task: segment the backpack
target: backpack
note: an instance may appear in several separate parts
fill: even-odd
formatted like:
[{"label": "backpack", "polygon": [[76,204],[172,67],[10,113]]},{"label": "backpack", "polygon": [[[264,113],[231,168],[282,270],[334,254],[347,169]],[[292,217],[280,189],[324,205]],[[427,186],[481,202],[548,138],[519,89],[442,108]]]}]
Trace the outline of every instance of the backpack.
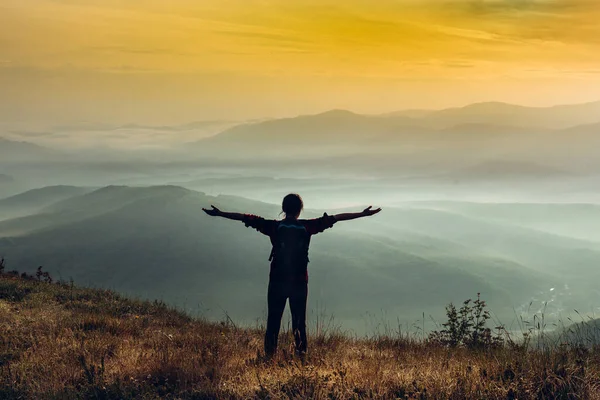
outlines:
[{"label": "backpack", "polygon": [[308,252],[310,237],[304,225],[295,221],[291,222],[283,220],[278,223],[277,230],[270,259],[268,260],[273,260],[274,273],[279,277],[285,279],[291,279],[304,277],[306,273],[308,261]]}]

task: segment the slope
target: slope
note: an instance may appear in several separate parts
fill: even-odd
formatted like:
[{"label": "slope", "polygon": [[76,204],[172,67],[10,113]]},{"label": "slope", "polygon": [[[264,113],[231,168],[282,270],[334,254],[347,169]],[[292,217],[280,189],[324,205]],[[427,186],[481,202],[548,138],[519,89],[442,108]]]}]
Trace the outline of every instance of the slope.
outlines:
[{"label": "slope", "polygon": [[67,186],[62,185],[58,186],[50,186],[31,190],[0,200],[0,220],[4,219],[17,217],[35,213],[48,206],[56,202],[91,191],[92,189],[73,186]]},{"label": "slope", "polygon": [[598,350],[583,351],[575,346],[550,347],[542,351],[528,351],[523,345],[504,346],[482,351],[478,349],[449,349],[439,345],[418,340],[415,332],[371,331],[368,337],[350,337],[333,328],[325,329],[309,316],[309,350],[306,362],[301,363],[290,355],[291,333],[285,327],[280,338],[280,350],[273,363],[261,362],[263,329],[237,326],[231,319],[219,323],[191,317],[158,301],[146,302],[128,298],[114,292],[80,287],[65,283],[45,283],[0,272],[0,360],[3,370],[0,376],[0,399],[53,399],[57,398],[130,399],[186,398],[203,399],[257,399],[358,398],[365,399],[422,398],[449,399],[478,398],[484,393],[487,400],[506,399],[508,393],[520,399],[555,398],[582,398],[597,400],[598,370]]},{"label": "slope", "polygon": [[[220,315],[224,310],[242,320],[251,320],[260,315],[264,307],[270,245],[264,237],[238,223],[207,217],[200,208],[212,204],[234,211],[250,211],[269,217],[278,215],[278,207],[231,196],[212,197],[177,187],[154,187],[146,188],[108,187],[55,204],[40,214],[0,223],[0,250],[17,268],[30,269],[42,263],[53,273],[66,279],[71,276],[78,282],[112,288],[147,297],[161,297],[174,304],[208,308],[210,315]],[[324,304],[342,319],[384,308],[405,317],[417,315],[423,306],[437,308],[449,300],[459,301],[474,290],[483,292],[492,304],[508,306],[512,298],[520,302],[529,300],[530,294],[503,282],[496,283],[493,277],[505,271],[535,292],[545,279],[529,277],[524,267],[520,272],[515,264],[507,267],[484,255],[471,261],[482,266],[474,273],[455,262],[449,265],[444,258],[450,254],[441,247],[437,258],[416,248],[408,249],[393,235],[387,240],[380,235],[381,229],[370,230],[367,220],[350,225],[341,224],[314,239],[311,248],[311,305]],[[469,253],[456,250],[457,258],[469,258]],[[365,293],[365,301],[356,302],[356,293]],[[330,290],[340,284],[345,290]],[[15,236],[6,226],[20,233]],[[308,212],[307,216],[320,215]]]}]

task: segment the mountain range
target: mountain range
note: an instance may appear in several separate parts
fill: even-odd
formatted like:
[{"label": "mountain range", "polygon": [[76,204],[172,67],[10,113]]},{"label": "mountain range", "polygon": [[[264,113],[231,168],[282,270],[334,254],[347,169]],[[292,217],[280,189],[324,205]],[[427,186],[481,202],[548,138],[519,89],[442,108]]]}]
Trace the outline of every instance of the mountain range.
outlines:
[{"label": "mountain range", "polygon": [[[600,144],[600,102],[540,108],[527,107],[495,102],[488,102],[441,110],[411,110],[379,115],[363,115],[343,110],[333,110],[319,114],[251,122],[223,128],[219,134],[177,146],[177,152],[167,152],[165,146],[162,157],[159,145],[133,151],[113,151],[112,156],[122,159],[134,156],[138,159],[146,150],[149,159],[198,160],[213,158],[250,161],[259,159],[292,160],[325,159],[346,156],[370,155],[375,161],[381,157],[392,159],[412,167],[423,161],[440,163],[444,168],[465,161],[460,167],[497,160],[543,164],[550,163],[549,167],[563,169],[567,163],[574,162],[575,169],[597,164],[594,148]],[[64,160],[69,151],[51,149],[28,142],[0,139],[0,162],[34,162],[52,160]],[[146,127],[135,123],[117,127],[100,124],[86,125],[81,129],[95,129],[101,143],[104,131],[109,138],[114,129],[131,129],[160,128],[174,133],[218,122],[210,121],[170,127]],[[107,147],[102,153],[107,157],[112,153]],[[78,128],[64,127],[68,131]],[[78,158],[86,159],[82,152]]]},{"label": "mountain range", "polygon": [[83,194],[92,190],[86,188],[71,186],[59,185],[61,186],[50,186],[31,190],[2,199],[0,199],[0,220],[36,213],[42,209],[56,202],[78,195]]},{"label": "mountain range", "polygon": [[[46,193],[58,192],[57,199],[73,190],[72,196],[54,202],[48,194],[44,201],[34,202],[36,211],[26,216],[0,221],[0,252],[16,269],[31,270],[41,264],[54,275],[83,284],[110,288],[148,298],[160,297],[173,304],[203,310],[208,316],[219,317],[225,311],[240,320],[251,321],[263,314],[270,245],[268,239],[236,222],[207,217],[200,208],[213,204],[226,210],[254,213],[273,218],[279,213],[278,206],[233,196],[212,196],[175,186],[143,187],[110,186],[100,189],[47,189]],[[565,236],[562,231],[545,232],[534,219],[522,225],[518,214],[497,219],[494,207],[473,216],[467,212],[469,204],[423,203],[402,207],[389,207],[375,218],[337,225],[314,238],[310,252],[311,310],[324,306],[348,326],[357,328],[366,314],[384,310],[405,320],[418,316],[422,311],[439,310],[450,301],[459,301],[477,291],[482,292],[499,315],[510,319],[516,308],[545,293],[551,288],[565,285],[582,290],[580,294],[566,295],[556,307],[573,307],[589,300],[590,284],[599,278],[600,246],[596,242]],[[594,218],[585,208],[576,205],[555,210],[556,215],[572,216],[578,221]],[[305,217],[319,216],[324,211],[308,210]],[[26,193],[21,198],[36,197]]]},{"label": "mountain range", "polygon": [[558,105],[550,107],[529,107],[499,102],[486,102],[471,104],[464,107],[458,107],[439,110],[411,110],[385,114],[384,117],[409,117],[420,122],[425,126],[436,128],[441,128],[464,124],[510,125],[530,128],[537,127],[551,129],[562,129],[574,126],[600,122],[599,118],[600,112],[600,101],[580,104]]},{"label": "mountain range", "polygon": [[346,155],[366,154],[405,159],[418,158],[451,162],[464,160],[485,162],[496,159],[545,163],[547,159],[552,163],[562,165],[571,160],[574,152],[586,162],[595,157],[594,147],[600,143],[600,102],[588,104],[542,108],[523,107],[499,103],[482,103],[460,108],[418,113],[413,112],[378,115],[362,115],[342,110],[335,110],[319,114],[272,120],[236,126],[225,130],[220,134],[185,145],[189,151],[201,154],[241,159],[269,158],[282,159],[299,158],[325,158]]},{"label": "mountain range", "polygon": [[0,173],[0,198],[16,194],[23,190],[22,185],[12,176],[4,173]]},{"label": "mountain range", "polygon": [[0,162],[13,161],[23,162],[34,161],[43,161],[50,157],[58,158],[60,156],[60,152],[26,141],[16,141],[7,139],[0,137]]}]

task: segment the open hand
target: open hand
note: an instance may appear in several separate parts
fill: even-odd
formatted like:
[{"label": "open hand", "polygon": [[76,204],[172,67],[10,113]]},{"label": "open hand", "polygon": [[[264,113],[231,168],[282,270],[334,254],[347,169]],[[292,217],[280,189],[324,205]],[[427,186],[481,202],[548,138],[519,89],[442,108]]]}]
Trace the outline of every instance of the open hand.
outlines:
[{"label": "open hand", "polygon": [[368,207],[362,211],[362,214],[365,216],[371,216],[380,212],[382,208],[372,209],[372,206],[370,206]]},{"label": "open hand", "polygon": [[201,208],[207,214],[211,216],[217,216],[221,215],[222,211],[217,208],[213,205],[211,205],[212,209]]}]

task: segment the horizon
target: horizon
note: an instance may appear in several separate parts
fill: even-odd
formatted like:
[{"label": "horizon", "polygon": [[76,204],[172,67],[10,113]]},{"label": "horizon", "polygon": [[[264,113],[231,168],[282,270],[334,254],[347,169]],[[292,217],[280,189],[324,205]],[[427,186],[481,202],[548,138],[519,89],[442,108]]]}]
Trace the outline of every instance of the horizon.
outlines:
[{"label": "horizon", "polygon": [[[592,100],[583,102],[567,103],[557,103],[545,105],[529,105],[521,103],[507,102],[496,100],[487,100],[474,102],[446,107],[436,108],[395,108],[385,111],[371,113],[363,112],[355,109],[343,108],[330,108],[319,110],[306,114],[299,114],[283,116],[256,116],[245,119],[224,121],[207,119],[198,119],[175,122],[171,124],[164,124],[165,127],[172,126],[182,126],[195,123],[221,122],[234,124],[234,126],[245,124],[261,123],[270,120],[287,119],[291,119],[308,116],[316,116],[338,111],[351,113],[359,116],[376,117],[390,115],[397,113],[421,111],[433,112],[457,109],[462,109],[479,105],[494,105],[503,106],[503,105],[534,109],[548,109],[557,107],[580,106],[600,103],[600,98],[597,100]],[[139,125],[140,128],[159,128],[159,124],[146,126],[143,122],[139,121],[131,120],[112,124],[125,127],[129,125]],[[84,120],[86,121],[64,121],[65,127],[76,127],[80,125],[99,123],[102,121]],[[415,119],[419,119],[422,117],[406,116],[406,118]],[[0,138],[6,138],[0,135]]]},{"label": "horizon", "polygon": [[[131,154],[165,150],[183,150],[186,145],[193,145],[238,130],[248,130],[248,134],[261,136],[261,132],[251,130],[263,127],[268,130],[276,127],[270,123],[283,123],[275,129],[281,132],[294,132],[306,138],[305,143],[297,142],[300,147],[317,145],[309,139],[310,132],[322,130],[317,121],[327,121],[343,129],[353,129],[341,127],[354,117],[363,124],[372,124],[375,131],[379,129],[376,125],[389,121],[387,136],[407,134],[416,139],[424,131],[444,131],[461,128],[466,130],[481,129],[481,135],[487,129],[492,136],[498,129],[505,129],[504,135],[509,135],[511,130],[528,130],[531,137],[540,132],[562,132],[571,128],[584,130],[599,123],[600,100],[581,103],[561,103],[536,107],[493,100],[446,108],[424,109],[413,108],[364,113],[351,109],[327,109],[308,114],[299,114],[281,117],[273,116],[243,120],[200,120],[178,121],[171,124],[152,124],[131,120],[120,123],[85,120],[64,121],[59,124],[42,122],[21,124],[6,122],[0,124],[0,139],[27,144],[31,143],[52,149],[72,150],[83,149],[96,153],[94,159],[111,151],[125,151]],[[372,130],[366,126],[353,133],[366,138]],[[302,121],[311,121],[311,126],[301,126]],[[275,135],[271,140],[279,141],[281,137]],[[322,134],[330,134],[323,130]]]}]

